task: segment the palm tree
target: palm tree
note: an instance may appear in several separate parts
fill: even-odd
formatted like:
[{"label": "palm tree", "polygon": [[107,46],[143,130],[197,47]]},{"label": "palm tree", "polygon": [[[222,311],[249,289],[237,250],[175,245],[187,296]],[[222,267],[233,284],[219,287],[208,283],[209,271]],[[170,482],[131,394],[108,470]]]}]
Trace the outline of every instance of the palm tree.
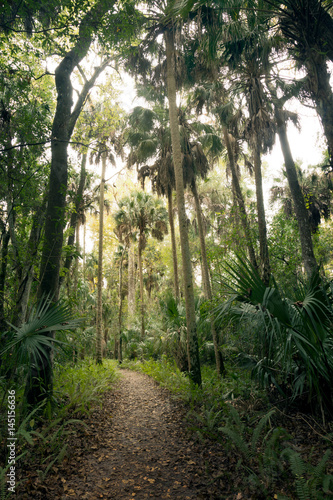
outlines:
[{"label": "palm tree", "polygon": [[103,337],[102,305],[103,270],[103,239],[104,217],[104,194],[105,178],[106,166],[107,152],[105,149],[102,153],[102,168],[100,188],[99,218],[99,232],[98,255],[98,263],[97,286],[97,306],[96,329],[96,360],[97,364],[102,364],[103,355],[102,340]]},{"label": "palm tree", "polygon": [[[141,332],[142,339],[145,334],[145,320],[144,289],[142,257],[147,241],[150,234],[159,241],[163,240],[164,236],[167,232],[167,212],[160,199],[156,198],[144,192],[132,192],[130,196],[119,201],[119,210],[114,216],[120,241],[125,240],[129,238],[128,228],[132,228],[137,231],[138,245],[138,258],[140,285]],[[126,209],[129,205],[131,208],[131,213]]]},{"label": "palm tree", "polygon": [[119,201],[119,209],[114,215],[116,226],[115,232],[120,242],[124,244],[128,250],[129,261],[128,278],[128,323],[130,327],[135,314],[135,279],[134,275],[135,267],[135,248],[134,244],[137,239],[137,229],[134,220],[134,199],[130,197],[126,197]]},{"label": "palm tree", "polygon": [[187,225],[184,190],[181,149],[179,131],[178,110],[176,100],[177,86],[176,88],[175,43],[174,37],[177,30],[177,23],[172,11],[176,1],[170,0],[162,3],[155,0],[148,1],[149,32],[143,44],[135,49],[135,53],[131,63],[136,62],[135,69],[141,71],[145,83],[146,79],[147,68],[152,66],[150,62],[144,55],[145,48],[156,47],[156,39],[159,34],[163,34],[165,46],[159,45],[159,52],[166,55],[166,69],[164,64],[158,65],[160,80],[162,80],[162,88],[167,90],[167,97],[169,105],[169,113],[173,160],[175,179],[178,216],[182,257],[183,282],[186,308],[189,365],[191,380],[197,384],[201,385],[201,375],[195,314],[195,308],[194,293]]},{"label": "palm tree", "polygon": [[[123,313],[123,300],[124,296],[123,289],[123,274],[124,260],[127,254],[127,250],[126,246],[120,244],[117,249],[114,256],[115,261],[119,267],[119,283],[118,287],[119,299],[118,324],[118,360],[121,364],[122,360],[122,335]],[[114,348],[116,352],[116,341]]]},{"label": "palm tree", "polygon": [[[175,188],[174,170],[172,160],[171,140],[167,114],[168,110],[158,104],[152,110],[141,107],[135,107],[129,118],[130,130],[128,134],[127,141],[131,147],[131,151],[128,157],[128,163],[129,167],[136,164],[138,168],[141,164],[137,180],[141,180],[144,189],[145,178],[147,177],[151,180],[153,192],[156,192],[158,196],[167,196],[168,204],[168,213],[170,229],[173,261],[174,283],[175,296],[178,301],[180,296],[179,287],[178,264],[174,220],[172,192]],[[154,164],[150,165],[144,164],[153,157],[155,160]]]},{"label": "palm tree", "polygon": [[[145,178],[149,177],[152,182],[153,190],[162,195],[168,194],[169,219],[171,230],[172,241],[176,299],[179,300],[176,245],[175,240],[172,207],[172,190],[175,185],[174,170],[171,153],[171,141],[169,129],[165,124],[165,110],[155,106],[156,111],[138,107],[136,107],[130,117],[129,122],[131,126],[131,131],[128,136],[128,141],[133,148],[129,156],[130,165],[134,163],[141,164],[146,162],[152,156],[159,156],[153,165],[144,165],[139,171],[139,177],[144,185]],[[194,197],[199,230],[204,295],[207,300],[211,300],[212,296],[205,240],[200,202],[195,178],[199,176],[205,178],[209,169],[208,161],[199,142],[190,140],[190,135],[194,134],[194,129],[188,123],[184,113],[180,111],[181,117],[181,131],[182,163],[184,187],[189,186]],[[222,357],[218,347],[218,342],[213,319],[211,326],[216,358],[217,372],[221,374]]]},{"label": "palm tree", "polygon": [[175,43],[174,39],[175,31],[175,24],[172,19],[165,28],[164,37],[166,46],[167,68],[167,83],[171,136],[176,189],[179,225],[182,254],[183,276],[186,309],[187,327],[189,368],[192,379],[197,385],[201,385],[201,375],[195,315],[195,306],[190,252],[187,228],[187,219],[185,205],[182,158],[179,127],[178,110],[176,99],[177,94],[175,73]]}]

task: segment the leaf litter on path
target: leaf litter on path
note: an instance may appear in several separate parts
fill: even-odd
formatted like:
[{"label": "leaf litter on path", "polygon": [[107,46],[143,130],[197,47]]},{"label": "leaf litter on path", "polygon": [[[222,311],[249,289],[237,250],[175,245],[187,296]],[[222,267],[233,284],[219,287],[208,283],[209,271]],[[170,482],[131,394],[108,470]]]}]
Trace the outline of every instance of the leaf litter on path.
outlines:
[{"label": "leaf litter on path", "polygon": [[[87,427],[80,431],[71,445],[70,456],[61,464],[53,469],[42,483],[32,472],[20,497],[25,500],[29,498],[49,500],[85,499],[89,500],[106,499],[122,500],[139,499],[179,499],[190,500],[235,498],[228,495],[229,486],[227,481],[223,481],[222,464],[226,459],[222,449],[218,444],[213,444],[209,447],[203,443],[193,441],[186,431],[185,411],[182,405],[171,398],[168,392],[160,387],[146,375],[127,370],[121,370],[122,376],[116,387],[106,394],[101,408],[96,408],[85,420]],[[211,478],[219,476],[214,482]]]}]

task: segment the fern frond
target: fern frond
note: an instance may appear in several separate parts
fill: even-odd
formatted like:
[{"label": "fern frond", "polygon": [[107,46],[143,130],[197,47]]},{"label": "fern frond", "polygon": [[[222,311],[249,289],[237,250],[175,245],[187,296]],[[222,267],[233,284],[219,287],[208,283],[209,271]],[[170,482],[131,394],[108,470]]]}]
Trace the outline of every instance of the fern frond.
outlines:
[{"label": "fern frond", "polygon": [[255,453],[258,441],[261,433],[267,422],[271,417],[274,414],[274,410],[272,410],[263,416],[254,430],[253,433],[251,441],[251,450],[253,454]]},{"label": "fern frond", "polygon": [[233,443],[247,460],[251,460],[251,453],[249,448],[247,444],[243,438],[238,432],[233,430],[228,427],[223,427],[218,429],[220,431],[226,435]]}]

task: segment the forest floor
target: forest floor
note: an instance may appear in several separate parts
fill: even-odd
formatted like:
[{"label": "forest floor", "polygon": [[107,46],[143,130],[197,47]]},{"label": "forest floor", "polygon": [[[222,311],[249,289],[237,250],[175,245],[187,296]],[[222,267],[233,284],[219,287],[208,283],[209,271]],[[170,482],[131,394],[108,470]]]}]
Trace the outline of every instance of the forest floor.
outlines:
[{"label": "forest floor", "polygon": [[[139,499],[218,499],[231,500],[268,498],[260,496],[254,496],[244,487],[244,483],[236,466],[238,459],[232,451],[226,452],[226,446],[213,441],[197,439],[189,430],[189,424],[186,418],[186,409],[183,404],[171,397],[169,392],[161,387],[152,379],[146,375],[128,370],[121,370],[121,377],[111,391],[105,393],[102,407],[97,407],[82,420],[86,423],[71,437],[69,453],[61,464],[54,465],[42,482],[36,470],[27,468],[23,471],[18,496],[21,500],[46,500],[85,499],[89,500],[106,499],[122,500]],[[309,438],[309,434],[303,436],[300,432],[305,441]]]},{"label": "forest floor", "polygon": [[[24,499],[87,499],[91,500],[104,499],[126,500],[151,498],[156,499],[203,499],[236,498],[227,494],[229,489],[228,484],[222,484],[222,478],[214,482],[213,477],[221,475],[226,458],[222,448],[217,443],[210,446],[192,441],[187,432],[184,419],[185,411],[182,405],[170,397],[169,392],[158,386],[156,382],[146,375],[127,370],[121,370],[121,378],[112,391],[106,393],[102,408],[96,408],[85,421],[88,427],[72,442],[71,446],[75,446],[75,451],[68,460],[64,461],[61,467],[53,467],[52,473],[47,476],[43,483],[39,482],[33,471],[29,471],[29,480],[24,482],[19,498]],[[238,498],[246,498],[240,494]]]}]

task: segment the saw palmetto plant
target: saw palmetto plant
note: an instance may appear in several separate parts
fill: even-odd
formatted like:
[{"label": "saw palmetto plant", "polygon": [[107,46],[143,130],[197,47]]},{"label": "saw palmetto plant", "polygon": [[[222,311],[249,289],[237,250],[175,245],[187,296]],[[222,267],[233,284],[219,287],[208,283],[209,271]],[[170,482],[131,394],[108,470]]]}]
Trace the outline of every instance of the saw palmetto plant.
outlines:
[{"label": "saw palmetto plant", "polygon": [[305,285],[299,286],[290,297],[285,295],[272,277],[269,286],[265,286],[258,273],[245,258],[237,257],[236,261],[228,267],[222,285],[230,294],[228,300],[218,305],[216,312],[219,321],[227,317],[234,323],[256,322],[257,327],[256,352],[252,355],[253,373],[264,386],[274,384],[280,392],[294,400],[307,398],[308,402],[333,413],[332,395],[333,379],[333,337],[332,332],[333,310],[333,284],[325,280],[316,272]]}]

